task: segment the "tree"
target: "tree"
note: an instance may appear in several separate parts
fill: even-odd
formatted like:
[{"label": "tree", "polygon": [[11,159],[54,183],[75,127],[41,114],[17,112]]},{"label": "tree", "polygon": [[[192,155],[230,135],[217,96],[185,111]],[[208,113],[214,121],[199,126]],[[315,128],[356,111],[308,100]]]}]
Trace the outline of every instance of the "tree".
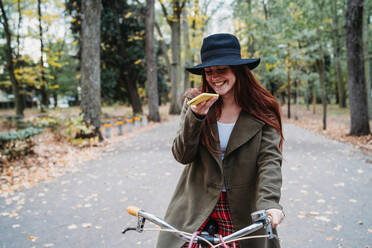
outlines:
[{"label": "tree", "polygon": [[366,135],[370,133],[368,114],[367,99],[365,79],[364,64],[363,41],[363,10],[364,0],[347,0],[346,23],[346,36],[347,58],[348,76],[349,96],[350,106],[351,124],[350,135]]},{"label": "tree", "polygon": [[46,81],[44,63],[44,57],[43,59],[44,49],[43,32],[42,21],[41,2],[41,0],[38,0],[38,10],[39,30],[40,50],[40,73],[41,71],[40,79],[40,83],[41,103],[41,111],[44,111],[44,106],[46,109],[49,104],[49,101],[47,93]]},{"label": "tree", "polygon": [[171,105],[169,111],[170,114],[179,114],[181,110],[181,103],[179,97],[179,85],[181,82],[181,55],[180,57],[181,51],[181,14],[185,5],[186,0],[173,0],[171,8],[172,10],[172,15],[169,15],[167,9],[162,0],[159,0],[164,14],[164,16],[171,29],[171,48],[172,52],[171,75],[172,90],[171,93],[172,97],[171,101]]},{"label": "tree", "polygon": [[14,69],[13,54],[12,45],[11,32],[9,28],[8,19],[7,15],[4,8],[2,0],[0,0],[0,5],[2,16],[1,21],[3,25],[6,38],[6,52],[7,68],[12,84],[16,113],[18,115],[22,115],[23,117],[23,109],[21,101],[20,93],[19,84],[15,76]]},{"label": "tree", "polygon": [[146,16],[145,20],[146,24],[146,57],[147,75],[148,91],[148,95],[149,101],[148,99],[149,111],[149,119],[156,122],[160,122],[160,117],[158,108],[159,102],[158,92],[157,69],[154,46],[154,27],[155,15],[154,0],[146,0]]},{"label": "tree", "polygon": [[83,18],[82,16],[81,43],[82,52],[81,57],[81,106],[84,116],[84,120],[95,127],[95,131],[101,140],[104,140],[99,130],[100,126],[101,109],[100,70],[100,28],[101,6],[101,0],[92,0],[90,1],[82,1],[82,10]]}]

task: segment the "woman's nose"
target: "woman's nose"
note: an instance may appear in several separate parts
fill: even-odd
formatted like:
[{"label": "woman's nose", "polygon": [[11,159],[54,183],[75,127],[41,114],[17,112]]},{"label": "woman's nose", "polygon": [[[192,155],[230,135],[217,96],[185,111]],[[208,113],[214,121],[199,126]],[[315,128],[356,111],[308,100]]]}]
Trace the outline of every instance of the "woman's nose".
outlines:
[{"label": "woman's nose", "polygon": [[219,77],[218,73],[216,71],[212,71],[211,77],[212,79],[213,80]]}]

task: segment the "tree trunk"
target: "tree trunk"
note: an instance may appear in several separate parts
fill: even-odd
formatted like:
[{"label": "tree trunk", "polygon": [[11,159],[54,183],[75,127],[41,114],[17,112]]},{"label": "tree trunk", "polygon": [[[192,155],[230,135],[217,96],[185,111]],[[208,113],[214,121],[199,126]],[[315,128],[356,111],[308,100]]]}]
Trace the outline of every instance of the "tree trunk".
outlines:
[{"label": "tree trunk", "polygon": [[[319,78],[321,86],[322,92],[322,96],[323,114],[323,120],[322,118],[323,124],[323,130],[326,130],[327,128],[327,95],[326,90],[325,73],[326,73],[325,69],[325,65],[323,53],[321,50],[321,58],[319,62],[318,60],[318,70]],[[322,50],[322,46],[320,49]]]},{"label": "tree trunk", "polygon": [[103,138],[99,130],[101,123],[100,119],[101,115],[101,103],[100,70],[100,28],[101,6],[101,0],[91,0],[89,1],[82,1],[82,28],[81,32],[82,36],[81,46],[82,50],[81,59],[81,106],[84,116],[84,120],[96,128],[96,132],[101,141]]},{"label": "tree trunk", "polygon": [[41,7],[41,0],[38,0],[38,11],[39,25],[39,29],[40,49],[40,65],[41,75],[40,82],[41,102],[41,112],[45,111],[44,107],[45,108],[47,108],[49,104],[49,102],[46,89],[46,83],[45,72],[44,63],[43,52],[44,48],[43,37],[43,31],[41,19],[42,18]]},{"label": "tree trunk", "polygon": [[159,37],[160,35],[159,43],[160,49],[163,55],[166,62],[166,63],[168,70],[168,75],[170,79],[171,71],[171,64],[168,55],[168,50],[166,44],[165,44],[163,35],[159,26],[157,22],[155,22],[155,26],[157,30]]},{"label": "tree trunk", "polygon": [[[189,34],[188,15],[187,11],[185,8],[182,13],[183,13],[183,23],[182,21],[183,31],[184,44],[185,52],[185,67],[190,67],[191,65],[191,52]],[[188,88],[190,88],[189,74],[190,73],[185,70],[184,71],[184,85],[183,89],[184,93]]]},{"label": "tree trunk", "polygon": [[291,117],[291,113],[290,109],[291,101],[291,82],[290,71],[291,67],[290,58],[290,46],[288,42],[287,47],[288,63],[288,68],[287,77],[288,82],[287,87],[288,101],[287,105],[288,117],[289,120]]},{"label": "tree trunk", "polygon": [[294,81],[295,87],[295,120],[298,120],[298,104],[299,98],[298,100],[299,96],[298,81],[296,80]]},{"label": "tree trunk", "polygon": [[[372,118],[372,109],[371,96],[370,73],[370,62],[368,53],[369,49],[368,42],[368,31],[369,27],[370,17],[368,12],[365,12],[368,14],[364,14],[364,19],[363,17],[364,25],[363,23],[365,29],[363,37],[364,49],[364,56],[365,76],[366,84],[367,98],[367,102],[369,117],[370,121]],[[368,9],[364,9],[365,11]]]},{"label": "tree trunk", "polygon": [[138,93],[137,89],[136,84],[138,77],[138,75],[125,74],[127,73],[125,70],[123,77],[122,76],[123,83],[128,92],[129,98],[130,104],[131,102],[132,110],[133,114],[143,114],[141,102]]},{"label": "tree trunk", "polygon": [[54,108],[57,108],[58,106],[58,96],[56,92],[53,92],[54,106]]},{"label": "tree trunk", "polygon": [[172,21],[171,26],[171,41],[172,53],[171,76],[171,81],[172,85],[171,94],[171,105],[169,110],[169,114],[180,114],[181,109],[178,90],[181,82],[180,77],[180,47],[181,49],[180,40],[180,27],[181,27],[179,19],[176,21]]},{"label": "tree trunk", "polygon": [[154,44],[154,26],[155,18],[154,11],[155,13],[154,6],[154,0],[146,0],[146,16],[145,20],[146,24],[146,61],[147,71],[148,93],[149,116],[149,120],[156,122],[160,122],[159,107],[158,87],[157,74],[157,67],[155,55]]},{"label": "tree trunk", "polygon": [[338,1],[332,1],[333,19],[334,33],[333,37],[334,55],[334,62],[337,80],[337,89],[338,103],[340,108],[346,108],[346,97],[345,82],[343,78],[340,58],[341,56],[341,36],[339,32],[339,18],[337,12],[338,10],[336,5]]},{"label": "tree trunk", "polygon": [[4,32],[6,37],[6,43],[5,47],[6,53],[7,68],[10,78],[12,84],[12,88],[14,97],[14,103],[17,116],[18,115],[24,116],[23,115],[23,111],[21,99],[19,89],[19,85],[14,73],[14,66],[12,49],[11,42],[11,34],[9,28],[8,20],[3,4],[2,0],[0,0],[0,5],[2,16],[2,23],[4,28]]},{"label": "tree trunk", "polygon": [[[19,0],[17,0],[17,4],[18,20],[16,41],[17,45],[16,58],[16,62],[15,67],[18,68],[19,58],[21,57],[20,52],[21,47],[20,40],[20,32],[22,25],[22,14],[21,1]],[[20,86],[19,95],[19,101],[21,104],[22,113],[25,109],[27,104],[26,103],[26,98],[25,93],[22,86],[23,85],[22,82],[19,82]]]},{"label": "tree trunk", "polygon": [[349,96],[350,106],[351,124],[350,135],[366,135],[370,133],[370,129],[369,125],[368,116],[367,97],[366,90],[363,53],[363,8],[364,0],[347,0],[346,23],[346,36],[347,58],[348,74]]},{"label": "tree trunk", "polygon": [[169,110],[169,114],[180,114],[181,110],[181,106],[179,90],[182,83],[181,80],[180,66],[181,60],[180,56],[181,48],[180,40],[181,32],[181,25],[180,20],[181,14],[187,0],[172,0],[172,8],[173,14],[172,16],[168,16],[167,10],[161,0],[160,3],[165,17],[171,29],[171,43],[172,53],[171,76],[171,82],[172,86],[171,93],[171,105]]}]

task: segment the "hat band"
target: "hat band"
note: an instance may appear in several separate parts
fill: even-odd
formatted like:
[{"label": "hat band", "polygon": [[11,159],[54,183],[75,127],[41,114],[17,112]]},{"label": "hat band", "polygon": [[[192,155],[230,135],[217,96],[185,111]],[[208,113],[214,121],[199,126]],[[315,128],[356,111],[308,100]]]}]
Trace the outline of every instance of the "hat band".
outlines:
[{"label": "hat band", "polygon": [[202,52],[201,54],[201,58],[203,63],[210,59],[214,58],[215,57],[231,57],[241,59],[241,56],[240,49],[230,48],[222,48],[220,49],[216,49],[208,51]]}]

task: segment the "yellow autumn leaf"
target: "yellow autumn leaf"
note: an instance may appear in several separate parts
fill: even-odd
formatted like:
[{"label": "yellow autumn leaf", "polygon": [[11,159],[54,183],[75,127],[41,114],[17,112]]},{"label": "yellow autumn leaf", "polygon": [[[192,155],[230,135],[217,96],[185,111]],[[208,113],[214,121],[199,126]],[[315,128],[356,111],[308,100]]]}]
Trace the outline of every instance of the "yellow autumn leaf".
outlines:
[{"label": "yellow autumn leaf", "polygon": [[25,11],[24,14],[29,17],[33,14],[33,11],[31,10],[27,10],[29,11]]},{"label": "yellow autumn leaf", "polygon": [[31,236],[30,235],[29,240],[32,240],[30,241],[35,242],[37,239],[37,237]]},{"label": "yellow autumn leaf", "polygon": [[78,40],[76,40],[72,42],[72,45],[74,45],[78,44]]},{"label": "yellow autumn leaf", "polygon": [[125,15],[125,19],[129,18],[132,14],[133,13],[129,12]]},{"label": "yellow autumn leaf", "polygon": [[139,59],[135,61],[134,64],[139,64],[142,60],[143,59]]}]

